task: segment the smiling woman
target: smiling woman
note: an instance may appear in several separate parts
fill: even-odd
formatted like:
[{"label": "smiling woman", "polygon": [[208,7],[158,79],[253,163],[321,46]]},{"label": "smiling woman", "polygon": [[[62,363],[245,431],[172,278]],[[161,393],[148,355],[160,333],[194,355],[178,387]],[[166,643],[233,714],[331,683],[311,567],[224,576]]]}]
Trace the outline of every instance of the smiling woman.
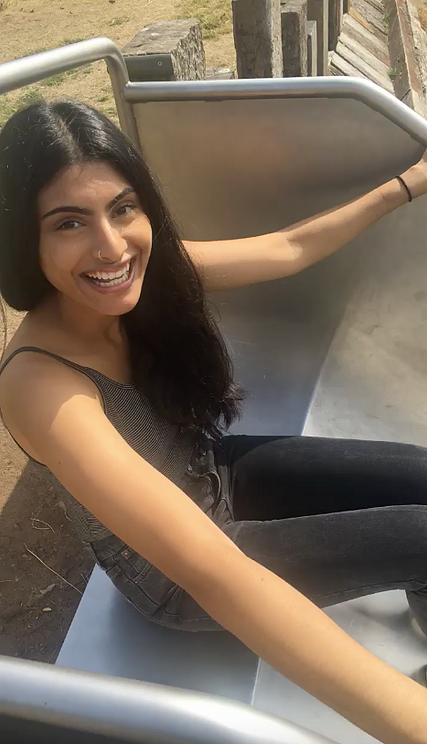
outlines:
[{"label": "smiling woman", "polygon": [[6,350],[0,378],[0,409],[11,434],[29,456],[49,468],[67,491],[68,512],[83,540],[117,587],[148,619],[172,628],[193,631],[228,629],[283,674],[378,739],[389,744],[423,744],[427,727],[427,691],[366,652],[319,609],[343,600],[390,587],[404,589],[422,630],[427,634],[427,452],[410,445],[291,437],[222,436],[238,414],[245,393],[233,380],[231,359],[207,303],[206,291],[265,281],[295,273],[328,256],[385,214],[427,191],[426,161],[362,197],[273,234],[218,243],[183,243],[143,158],[114,124],[93,108],[76,102],[37,103],[13,116],[0,133],[0,290],[11,306],[29,312]]},{"label": "smiling woman", "polygon": [[[76,103],[48,104],[40,101],[14,116],[2,130],[2,142],[9,142],[0,159],[0,176],[5,207],[0,214],[0,229],[5,241],[0,257],[1,292],[8,303],[18,309],[31,311],[22,328],[22,334],[30,327],[50,336],[38,345],[68,357],[73,347],[72,361],[97,367],[114,379],[114,372],[142,388],[157,410],[173,423],[198,432],[200,427],[215,436],[220,434],[219,418],[229,425],[236,415],[243,393],[232,381],[230,363],[226,348],[207,307],[198,271],[180,241],[179,236],[142,157],[111,121],[91,107]],[[130,274],[125,283],[104,287],[106,276],[94,280],[88,274],[119,272],[130,261]],[[31,146],[27,158],[17,156]]]},{"label": "smiling woman", "polygon": [[[88,163],[72,166],[56,178],[42,192],[39,199],[40,223],[40,242],[39,246],[41,267],[50,284],[59,291],[51,296],[51,302],[57,302],[62,293],[67,299],[85,305],[87,309],[108,316],[120,316],[136,307],[141,293],[144,274],[150,257],[152,237],[151,224],[141,207],[134,188],[127,185],[122,177],[105,163]],[[72,203],[79,201],[84,207],[65,203],[66,196]]]}]

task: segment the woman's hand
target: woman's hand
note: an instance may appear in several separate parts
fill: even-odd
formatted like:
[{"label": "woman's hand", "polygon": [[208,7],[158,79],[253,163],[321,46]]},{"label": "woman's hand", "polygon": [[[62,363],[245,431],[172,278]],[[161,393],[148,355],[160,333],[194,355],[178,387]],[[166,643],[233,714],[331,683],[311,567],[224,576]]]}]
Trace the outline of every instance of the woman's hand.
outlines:
[{"label": "woman's hand", "polygon": [[410,191],[413,198],[414,199],[426,193],[427,193],[427,150],[426,150],[421,160],[402,174],[401,174]]}]

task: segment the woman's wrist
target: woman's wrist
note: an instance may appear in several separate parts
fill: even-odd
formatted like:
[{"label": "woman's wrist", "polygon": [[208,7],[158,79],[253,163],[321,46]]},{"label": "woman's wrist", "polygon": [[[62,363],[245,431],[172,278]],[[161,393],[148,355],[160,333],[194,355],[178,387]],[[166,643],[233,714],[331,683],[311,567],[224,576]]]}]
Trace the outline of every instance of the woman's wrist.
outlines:
[{"label": "woman's wrist", "polygon": [[[387,212],[391,211],[409,202],[408,192],[403,184],[398,178],[394,177],[389,181],[380,186],[379,188],[383,202],[386,206]],[[403,180],[404,176],[402,176]]]},{"label": "woman's wrist", "polygon": [[427,163],[425,159],[423,159],[408,169],[404,172],[400,174],[411,194],[413,199],[426,193],[427,191]]}]

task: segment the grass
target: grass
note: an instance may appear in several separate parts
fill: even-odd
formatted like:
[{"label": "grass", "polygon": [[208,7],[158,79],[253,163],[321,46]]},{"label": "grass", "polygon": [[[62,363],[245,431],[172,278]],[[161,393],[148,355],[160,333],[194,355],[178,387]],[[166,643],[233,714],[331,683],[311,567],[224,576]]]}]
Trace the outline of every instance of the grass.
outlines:
[{"label": "grass", "polygon": [[[23,90],[19,95],[7,94],[0,96],[0,128],[16,112],[34,102],[45,98],[45,87],[49,88],[61,86],[69,78],[73,79],[81,75],[87,75],[91,74],[93,65],[90,64],[85,67],[74,70],[63,72],[45,79]],[[99,97],[98,102],[111,101],[111,94]],[[29,53],[34,55],[37,51],[33,51]],[[38,51],[45,51],[45,49],[39,49]]]},{"label": "grass", "polygon": [[64,73],[60,73],[45,79],[45,80],[41,81],[43,85],[45,85],[49,87],[55,87],[59,85],[63,82],[66,77],[67,73],[65,71]]},{"label": "grass", "polygon": [[[0,11],[6,11],[0,23],[3,27],[3,18],[7,19],[7,31],[0,47],[0,61],[16,59],[47,51],[53,48],[76,43],[98,36],[106,36],[114,40],[121,49],[143,26],[160,20],[195,17],[202,22],[207,68],[235,67],[235,55],[232,34],[232,0],[143,0],[144,15],[141,19],[141,4],[131,0],[117,0],[114,5],[105,0],[54,0],[1,0]],[[88,66],[53,75],[23,90],[12,91],[8,94],[0,96],[0,128],[12,114],[41,97],[48,101],[64,98],[74,98],[93,105],[117,122],[117,116],[109,78],[104,62],[97,62]],[[30,15],[28,11],[34,8],[34,13]]]},{"label": "grass", "polygon": [[0,129],[10,117],[19,110],[43,98],[43,94],[41,90],[38,86],[32,86],[20,94],[18,98],[12,98],[9,93],[0,97]]},{"label": "grass", "polygon": [[394,68],[393,68],[388,71],[388,75],[390,80],[393,81],[396,79],[397,75],[397,70]]},{"label": "grass", "polygon": [[389,34],[390,22],[391,17],[391,13],[390,12],[386,12],[384,15],[383,24],[384,29],[384,33]]},{"label": "grass", "polygon": [[182,0],[181,5],[181,11],[180,15],[184,18],[196,18],[200,20],[202,25],[204,38],[215,40],[224,34],[232,32],[232,10],[230,0]]},{"label": "grass", "polygon": [[427,5],[425,4],[418,8],[418,13],[421,25],[424,31],[427,32]]},{"label": "grass", "polygon": [[76,38],[65,38],[62,43],[59,44],[59,46],[63,46],[68,45],[75,43],[76,43],[87,40],[83,37],[78,37]]},{"label": "grass", "polygon": [[128,17],[117,17],[113,19],[112,20],[108,25],[111,27],[114,27],[119,26],[128,21],[129,20]]}]

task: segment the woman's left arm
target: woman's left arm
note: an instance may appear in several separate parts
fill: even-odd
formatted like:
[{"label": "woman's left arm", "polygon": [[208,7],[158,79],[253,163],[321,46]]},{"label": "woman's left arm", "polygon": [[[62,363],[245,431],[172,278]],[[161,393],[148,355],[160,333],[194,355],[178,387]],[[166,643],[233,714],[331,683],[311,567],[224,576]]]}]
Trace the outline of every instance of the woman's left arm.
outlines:
[{"label": "woman's left arm", "polygon": [[[408,201],[408,193],[398,179],[393,179],[365,195],[345,204],[318,214],[277,232],[241,239],[201,242],[183,241],[186,249],[200,271],[206,291],[213,292],[280,278],[294,274],[325,258],[349,242],[381,218]],[[414,199],[427,192],[427,152],[421,161],[401,175]]]}]

